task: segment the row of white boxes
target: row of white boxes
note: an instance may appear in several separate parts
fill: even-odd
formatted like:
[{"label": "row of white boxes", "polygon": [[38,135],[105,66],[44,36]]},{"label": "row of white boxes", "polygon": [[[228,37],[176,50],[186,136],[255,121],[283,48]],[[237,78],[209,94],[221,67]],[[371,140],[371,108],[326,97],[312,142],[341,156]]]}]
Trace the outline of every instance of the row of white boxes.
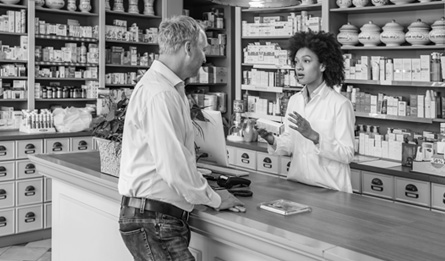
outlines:
[{"label": "row of white boxes", "polygon": [[[445,185],[423,181],[394,176],[372,172],[353,169],[351,171],[351,181],[354,193],[381,198],[396,202],[404,203],[412,205],[439,211],[445,211]],[[286,177],[291,163],[291,158],[286,156],[280,156],[270,155],[265,152],[259,152],[242,148],[227,146],[229,160],[229,164],[233,166]]]},{"label": "row of white boxes", "polygon": [[351,181],[354,192],[363,195],[376,197],[399,203],[406,203],[411,205],[429,209],[436,211],[445,211],[445,185],[441,184],[395,176],[362,170],[352,169],[351,172]]},{"label": "row of white boxes", "polygon": [[59,153],[73,151],[88,151],[93,149],[92,138],[90,135],[85,137],[69,137],[36,139],[22,140],[0,141],[0,236],[4,236],[19,233],[50,228],[51,226],[51,179],[44,177],[38,173],[33,163],[28,159],[28,155],[46,153]]}]

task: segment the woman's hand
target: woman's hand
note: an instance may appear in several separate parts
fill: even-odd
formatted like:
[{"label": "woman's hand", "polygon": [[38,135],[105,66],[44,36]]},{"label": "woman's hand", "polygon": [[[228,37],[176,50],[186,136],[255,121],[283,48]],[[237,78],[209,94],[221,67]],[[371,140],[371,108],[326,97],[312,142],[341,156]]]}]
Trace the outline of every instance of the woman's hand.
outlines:
[{"label": "woman's hand", "polygon": [[297,131],[303,136],[308,139],[314,142],[314,144],[318,144],[319,140],[319,134],[315,131],[312,128],[310,124],[306,119],[296,112],[295,111],[292,113],[287,114],[289,115],[288,119],[290,122],[289,127]]},{"label": "woman's hand", "polygon": [[255,124],[255,128],[257,131],[259,136],[260,136],[265,140],[271,145],[273,145],[274,141],[274,137],[272,133],[267,131],[266,129],[260,128],[258,128]]}]

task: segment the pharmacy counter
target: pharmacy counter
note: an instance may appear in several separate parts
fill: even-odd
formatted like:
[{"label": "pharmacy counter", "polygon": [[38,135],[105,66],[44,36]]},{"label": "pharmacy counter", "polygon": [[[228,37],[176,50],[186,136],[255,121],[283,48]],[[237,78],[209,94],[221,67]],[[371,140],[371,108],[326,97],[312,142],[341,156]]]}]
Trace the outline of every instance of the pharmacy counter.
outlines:
[{"label": "pharmacy counter", "polygon": [[[247,213],[219,212],[203,206],[198,206],[191,216],[190,223],[193,231],[191,249],[198,261],[217,260],[230,261],[293,260],[340,260],[345,261],[408,260],[442,260],[445,255],[445,215],[438,213],[367,197],[308,186],[276,177],[252,173],[249,177],[254,197],[240,199],[246,204]],[[40,173],[53,179],[53,196],[52,261],[102,260],[132,260],[120,238],[117,223],[120,197],[117,191],[117,178],[99,172],[99,156],[96,152],[43,155],[30,156]],[[281,198],[287,199],[311,206],[313,211],[286,217],[257,208],[260,202],[274,200]]]}]

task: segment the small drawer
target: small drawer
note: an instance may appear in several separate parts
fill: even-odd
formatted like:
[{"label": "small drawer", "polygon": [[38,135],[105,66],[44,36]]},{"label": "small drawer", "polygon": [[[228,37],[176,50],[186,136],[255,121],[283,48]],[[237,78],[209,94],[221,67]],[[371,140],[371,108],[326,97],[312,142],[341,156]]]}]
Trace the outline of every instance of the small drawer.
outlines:
[{"label": "small drawer", "polygon": [[1,182],[0,185],[0,209],[12,207],[14,207],[15,201],[15,184],[14,180],[9,182]]},{"label": "small drawer", "polygon": [[15,159],[15,142],[13,141],[0,141],[0,160],[8,160]]},{"label": "small drawer", "polygon": [[17,233],[20,233],[30,231],[43,229],[43,207],[42,203],[37,205],[28,206],[24,207],[20,207],[16,208],[16,229]]},{"label": "small drawer", "polygon": [[235,165],[236,163],[236,148],[229,146],[227,146],[226,149],[227,149],[228,159],[228,163],[231,165]]},{"label": "small drawer", "polygon": [[74,137],[70,138],[70,145],[71,151],[75,152],[88,151],[94,150],[93,149],[93,144],[92,137],[88,136],[86,137]]},{"label": "small drawer", "polygon": [[364,194],[371,195],[387,199],[394,199],[394,180],[392,176],[385,175],[372,172],[362,171],[362,193]]},{"label": "small drawer", "polygon": [[36,165],[29,160],[19,160],[21,161],[16,161],[16,178],[19,179],[33,178],[42,176],[43,175],[39,173],[36,168]]},{"label": "small drawer", "polygon": [[44,202],[52,201],[52,179],[50,178],[44,177]]},{"label": "small drawer", "polygon": [[432,183],[431,188],[432,186],[432,202],[431,206],[432,208],[441,210],[445,211],[445,185],[440,184]]},{"label": "small drawer", "polygon": [[362,193],[362,184],[361,179],[362,181],[361,172],[360,170],[351,169],[351,183],[353,191],[353,192],[358,193]]},{"label": "small drawer", "polygon": [[402,202],[411,203],[417,205],[429,207],[431,202],[430,197],[430,183],[428,182],[409,179],[401,178],[399,177],[395,177],[396,191],[395,195],[395,199]]},{"label": "small drawer", "polygon": [[8,209],[4,210],[0,210],[0,236],[4,236],[14,234],[15,232],[15,210],[13,209]]},{"label": "small drawer", "polygon": [[278,174],[279,170],[279,161],[278,156],[270,155],[266,153],[258,152],[257,153],[257,171],[261,171],[276,174]]},{"label": "small drawer", "polygon": [[256,152],[254,151],[242,149],[237,149],[236,152],[236,165],[240,167],[256,170]]},{"label": "small drawer", "polygon": [[1,162],[0,160],[0,181],[4,181],[13,180],[16,178],[15,166],[15,162],[13,161],[9,161]]},{"label": "small drawer", "polygon": [[292,160],[292,158],[287,156],[280,156],[279,159],[279,173],[277,173],[281,176],[287,177],[288,175]]},{"label": "small drawer", "polygon": [[17,180],[16,183],[16,206],[20,206],[39,203],[43,202],[43,178],[35,178],[37,179]]},{"label": "small drawer", "polygon": [[69,143],[70,145],[69,138],[54,138],[50,139],[44,139],[45,147],[44,153],[58,153],[69,152],[70,150]]},{"label": "small drawer", "polygon": [[52,204],[50,203],[45,203],[44,206],[44,228],[50,228],[52,224]]},{"label": "small drawer", "polygon": [[18,140],[16,143],[16,151],[17,153],[16,158],[19,159],[27,159],[28,155],[39,154],[43,153],[43,140],[41,139],[35,139],[33,140]]}]

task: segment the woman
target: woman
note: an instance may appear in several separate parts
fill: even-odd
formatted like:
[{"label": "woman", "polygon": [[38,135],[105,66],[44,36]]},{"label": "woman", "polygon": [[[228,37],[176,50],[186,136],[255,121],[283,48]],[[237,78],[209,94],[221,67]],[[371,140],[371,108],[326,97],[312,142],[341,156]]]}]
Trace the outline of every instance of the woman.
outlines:
[{"label": "woman", "polygon": [[311,32],[299,32],[290,38],[289,56],[295,69],[297,81],[304,86],[301,92],[294,94],[289,101],[286,114],[288,118],[285,122],[285,131],[280,137],[275,137],[264,129],[258,129],[259,135],[269,143],[268,150],[270,154],[285,155],[292,155],[292,161],[287,178],[307,184],[352,193],[349,164],[352,160],[354,155],[354,131],[355,117],[351,102],[333,89],[333,85],[340,85],[344,79],[344,68],[342,52],[339,44],[333,34],[322,32],[317,33]]}]

